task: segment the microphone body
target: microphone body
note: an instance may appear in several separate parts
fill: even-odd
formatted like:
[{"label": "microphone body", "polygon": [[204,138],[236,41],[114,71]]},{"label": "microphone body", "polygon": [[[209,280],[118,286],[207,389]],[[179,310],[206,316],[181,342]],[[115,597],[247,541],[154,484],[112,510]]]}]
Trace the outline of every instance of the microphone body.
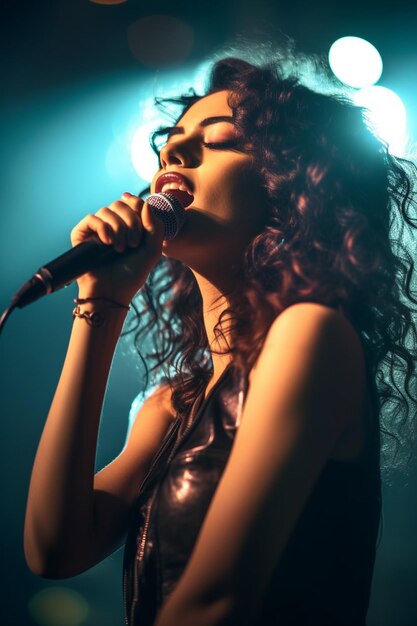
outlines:
[{"label": "microphone body", "polygon": [[[21,308],[33,302],[43,296],[65,287],[83,274],[137,249],[133,248],[127,249],[121,256],[113,247],[91,238],[79,244],[40,268],[19,290],[12,298],[12,302],[15,307]],[[165,229],[164,239],[168,240],[172,239],[177,235],[185,220],[185,211],[182,205],[174,195],[166,193],[151,194],[147,199],[153,215],[163,222]]]}]

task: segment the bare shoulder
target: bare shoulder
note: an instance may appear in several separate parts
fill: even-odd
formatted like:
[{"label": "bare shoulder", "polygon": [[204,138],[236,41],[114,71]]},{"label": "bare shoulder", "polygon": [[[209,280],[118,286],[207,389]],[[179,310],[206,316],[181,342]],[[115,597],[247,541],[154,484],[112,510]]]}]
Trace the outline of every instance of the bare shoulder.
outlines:
[{"label": "bare shoulder", "polygon": [[292,355],[307,358],[315,353],[319,357],[327,357],[338,361],[342,358],[347,363],[364,370],[364,357],[362,345],[357,333],[348,319],[340,312],[327,306],[315,303],[306,302],[293,305],[284,310],[273,322],[267,334],[261,354],[265,360],[277,350],[284,352],[288,358]]},{"label": "bare shoulder", "polygon": [[[250,384],[257,382],[255,386],[260,398],[265,398],[266,392],[275,396],[277,403],[284,402],[286,398],[292,398],[292,402],[303,403],[310,407],[316,407],[315,415],[333,425],[337,422],[340,434],[360,430],[366,408],[367,383],[364,353],[359,336],[348,319],[340,312],[324,305],[313,303],[299,303],[286,308],[272,323],[257,361],[250,375]],[[359,442],[360,434],[355,438]]]},{"label": "bare shoulder", "polygon": [[294,335],[313,336],[321,336],[321,334],[334,334],[347,337],[360,346],[359,338],[351,323],[342,313],[335,309],[321,304],[310,302],[303,302],[292,305],[279,314],[272,324],[268,334],[273,336],[285,332],[290,332]]}]

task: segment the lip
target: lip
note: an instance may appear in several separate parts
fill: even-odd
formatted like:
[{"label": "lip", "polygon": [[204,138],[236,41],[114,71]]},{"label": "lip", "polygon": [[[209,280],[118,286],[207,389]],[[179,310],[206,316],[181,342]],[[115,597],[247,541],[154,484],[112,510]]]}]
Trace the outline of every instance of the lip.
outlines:
[{"label": "lip", "polygon": [[155,192],[160,193],[164,185],[168,183],[176,183],[185,187],[189,195],[194,196],[191,183],[183,175],[173,172],[166,172],[160,176],[157,180],[155,184]]}]

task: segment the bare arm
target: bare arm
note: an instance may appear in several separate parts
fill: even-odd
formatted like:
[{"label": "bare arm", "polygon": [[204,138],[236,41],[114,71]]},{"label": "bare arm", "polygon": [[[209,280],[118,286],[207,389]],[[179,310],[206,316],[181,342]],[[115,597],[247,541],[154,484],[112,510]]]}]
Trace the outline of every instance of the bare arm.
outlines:
[{"label": "bare arm", "polygon": [[[91,566],[116,548],[123,538],[128,512],[134,499],[135,491],[167,429],[170,416],[166,408],[165,395],[157,394],[154,403],[147,403],[143,410],[145,419],[139,419],[132,432],[129,443],[119,457],[94,479],[94,469],[99,422],[103,400],[115,347],[124,321],[126,309],[110,308],[104,305],[105,323],[98,328],[89,326],[84,319],[75,319],[65,363],[40,442],[33,467],[26,512],[24,544],[28,565],[37,574],[49,577],[64,577],[73,575]],[[137,252],[79,280],[80,296],[105,296],[124,303],[129,302],[159,257],[162,244],[162,229],[155,219],[156,232],[144,241]],[[142,235],[140,213],[144,202],[132,196],[128,201],[115,203],[82,221],[73,234],[73,244],[94,233],[107,243],[112,242],[121,252],[126,246],[129,232],[136,234],[136,246]],[[149,210],[144,219],[145,226],[151,223],[152,218]],[[147,435],[142,422],[150,422],[151,430]],[[134,459],[131,449],[140,446]],[[149,413],[155,416],[156,420],[149,420]]]}]

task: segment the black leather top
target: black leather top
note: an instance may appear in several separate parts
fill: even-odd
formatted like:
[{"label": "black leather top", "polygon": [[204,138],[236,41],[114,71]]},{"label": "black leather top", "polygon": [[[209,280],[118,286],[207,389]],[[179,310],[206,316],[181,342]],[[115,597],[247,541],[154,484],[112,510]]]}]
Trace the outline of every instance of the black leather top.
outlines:
[{"label": "black leather top", "polygon": [[[364,626],[368,604],[381,508],[379,461],[379,434],[376,426],[368,429],[366,443],[360,455],[352,462],[328,461],[307,502],[280,561],[275,569],[265,600],[263,612],[257,624],[261,626]],[[133,626],[151,626],[161,605],[174,588],[186,565],[210,502],[227,461],[239,422],[248,386],[247,380],[240,376],[229,366],[199,408],[190,427],[183,434],[179,419],[174,422],[150,471],[141,488],[135,515],[125,548],[124,581],[126,624]]]}]

